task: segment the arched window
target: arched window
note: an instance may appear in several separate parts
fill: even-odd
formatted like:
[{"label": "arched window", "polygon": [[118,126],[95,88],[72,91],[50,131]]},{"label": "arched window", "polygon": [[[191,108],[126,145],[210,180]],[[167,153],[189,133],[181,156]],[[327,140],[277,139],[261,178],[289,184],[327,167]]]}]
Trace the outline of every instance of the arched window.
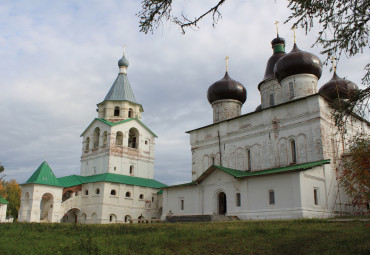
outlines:
[{"label": "arched window", "polygon": [[112,189],[114,190],[111,190],[110,194],[113,196],[117,195],[116,194],[116,190]]},{"label": "arched window", "polygon": [[128,147],[132,148],[136,148],[136,149],[138,148],[139,134],[138,130],[135,128],[131,128],[129,131]]},{"label": "arched window", "polygon": [[96,127],[93,133],[93,148],[95,149],[99,147],[99,142],[100,132],[100,128]]},{"label": "arched window", "polygon": [[114,223],[115,223],[117,218],[116,215],[112,214],[109,216],[109,222]]},{"label": "arched window", "polygon": [[126,192],[125,197],[130,198],[131,197],[131,193],[130,192]]},{"label": "arched window", "polygon": [[130,220],[133,218],[129,215],[126,215],[124,219],[125,224],[126,223],[131,221]]},{"label": "arched window", "polygon": [[120,109],[117,105],[114,109],[114,116],[120,116]]},{"label": "arched window", "polygon": [[144,195],[142,194],[140,194],[139,197],[139,199],[144,199]]},{"label": "arched window", "polygon": [[293,140],[290,140],[291,157],[291,162],[292,164],[296,164],[297,163],[297,159],[296,148],[295,140],[291,139]]},{"label": "arched window", "polygon": [[128,111],[128,118],[133,118],[133,110],[131,107]]},{"label": "arched window", "polygon": [[103,134],[103,144],[104,146],[107,145],[108,139],[108,134],[106,130]]},{"label": "arched window", "polygon": [[85,141],[85,150],[88,151],[89,151],[90,143],[90,139],[88,136]]},{"label": "arched window", "polygon": [[132,175],[134,171],[134,167],[132,164],[130,167],[129,174],[131,174]]},{"label": "arched window", "polygon": [[215,165],[215,157],[213,156],[210,157],[210,162],[211,166],[214,165]]},{"label": "arched window", "polygon": [[116,145],[123,145],[123,133],[120,131],[119,130],[116,134]]},{"label": "arched window", "polygon": [[100,189],[98,187],[96,190],[96,194],[100,194]]},{"label": "arched window", "polygon": [[251,151],[248,147],[248,149],[246,149],[246,170],[252,170],[252,162]]},{"label": "arched window", "polygon": [[88,195],[89,191],[88,193],[88,190],[85,190],[85,195]]}]

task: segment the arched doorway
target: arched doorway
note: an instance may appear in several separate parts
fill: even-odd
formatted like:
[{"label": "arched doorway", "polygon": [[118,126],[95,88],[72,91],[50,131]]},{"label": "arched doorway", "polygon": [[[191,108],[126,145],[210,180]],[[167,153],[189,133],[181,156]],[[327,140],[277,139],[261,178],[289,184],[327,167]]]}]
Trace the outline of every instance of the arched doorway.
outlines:
[{"label": "arched doorway", "polygon": [[80,214],[80,210],[76,208],[73,208],[69,210],[62,218],[62,222],[65,223],[78,223],[78,219]]},{"label": "arched doorway", "polygon": [[46,193],[42,195],[42,198],[40,204],[40,221],[43,222],[52,222],[52,218],[53,210],[54,199],[53,195],[49,193]]},{"label": "arched doorway", "polygon": [[218,195],[218,214],[221,215],[225,215],[227,212],[227,205],[226,194],[224,192],[220,192]]}]

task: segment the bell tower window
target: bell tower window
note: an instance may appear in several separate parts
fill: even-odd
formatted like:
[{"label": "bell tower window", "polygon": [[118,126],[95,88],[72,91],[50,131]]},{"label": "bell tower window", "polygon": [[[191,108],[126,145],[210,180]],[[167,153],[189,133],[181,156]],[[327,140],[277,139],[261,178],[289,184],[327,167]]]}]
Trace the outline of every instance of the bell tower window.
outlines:
[{"label": "bell tower window", "polygon": [[137,150],[138,146],[138,143],[139,133],[137,129],[135,128],[131,128],[129,131],[128,147],[132,148],[136,148]]},{"label": "bell tower window", "polygon": [[114,116],[120,116],[120,109],[117,105],[114,109]]},{"label": "bell tower window", "polygon": [[296,146],[295,140],[291,140],[290,142],[291,150],[291,161],[292,159],[291,163],[293,164],[296,164],[297,162]]},{"label": "bell tower window", "polygon": [[116,134],[116,145],[123,145],[123,133],[120,131],[119,130]]},{"label": "bell tower window", "polygon": [[100,128],[97,127],[97,129],[96,127],[93,133],[93,148],[95,149],[99,147],[100,132]]},{"label": "bell tower window", "polygon": [[128,118],[133,118],[133,110],[131,107],[128,111]]}]

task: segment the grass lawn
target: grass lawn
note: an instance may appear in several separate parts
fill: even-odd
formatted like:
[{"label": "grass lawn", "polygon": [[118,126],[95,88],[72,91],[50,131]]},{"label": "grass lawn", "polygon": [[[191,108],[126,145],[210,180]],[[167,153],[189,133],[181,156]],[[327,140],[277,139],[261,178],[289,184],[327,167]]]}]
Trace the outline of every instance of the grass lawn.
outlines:
[{"label": "grass lawn", "polygon": [[0,224],[0,254],[102,254],[370,254],[370,228],[365,227],[370,223],[361,221],[341,222],[330,222],[326,220],[289,220],[285,221],[245,221],[177,224],[163,223],[143,225],[136,224],[92,225],[20,223],[6,224]]}]

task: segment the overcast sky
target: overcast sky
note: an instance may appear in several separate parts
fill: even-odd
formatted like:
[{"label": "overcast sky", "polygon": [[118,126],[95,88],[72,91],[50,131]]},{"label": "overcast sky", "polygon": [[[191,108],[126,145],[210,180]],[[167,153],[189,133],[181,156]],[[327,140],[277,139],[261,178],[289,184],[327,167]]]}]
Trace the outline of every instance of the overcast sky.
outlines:
[{"label": "overcast sky", "polygon": [[[118,74],[117,60],[122,57],[123,45],[127,45],[126,56],[129,61],[128,76],[137,101],[145,107],[141,120],[158,135],[155,152],[155,179],[168,184],[183,183],[191,180],[191,154],[188,135],[186,131],[210,124],[212,120],[212,109],[207,100],[206,95],[209,86],[223,77],[225,70],[225,56],[229,56],[229,73],[232,78],[242,83],[247,89],[247,100],[242,109],[243,114],[252,111],[260,104],[260,95],[257,86],[263,77],[267,61],[272,54],[270,42],[276,35],[275,20],[280,21],[279,34],[286,39],[287,53],[292,49],[293,34],[288,24],[282,25],[289,14],[285,0],[228,0],[222,7],[222,18],[214,29],[208,18],[199,24],[199,30],[189,30],[184,36],[175,24],[165,23],[152,34],[139,33],[139,20],[136,15],[140,10],[141,5],[139,0],[69,1],[11,1],[1,0],[0,6],[0,161],[5,167],[6,180],[13,178],[21,183],[25,182],[46,158],[57,177],[79,173],[82,142],[80,134],[97,115],[96,104],[102,101]],[[341,58],[337,73],[360,85],[364,67],[369,58],[369,50],[362,55],[351,59]],[[215,1],[179,0],[174,2],[174,14],[185,14],[193,17],[209,9]],[[315,38],[314,32],[306,36],[302,30],[297,31],[297,41],[299,48],[319,55],[320,48],[310,48]],[[319,81],[319,87],[331,78],[330,68],[325,66],[322,77]]]}]

